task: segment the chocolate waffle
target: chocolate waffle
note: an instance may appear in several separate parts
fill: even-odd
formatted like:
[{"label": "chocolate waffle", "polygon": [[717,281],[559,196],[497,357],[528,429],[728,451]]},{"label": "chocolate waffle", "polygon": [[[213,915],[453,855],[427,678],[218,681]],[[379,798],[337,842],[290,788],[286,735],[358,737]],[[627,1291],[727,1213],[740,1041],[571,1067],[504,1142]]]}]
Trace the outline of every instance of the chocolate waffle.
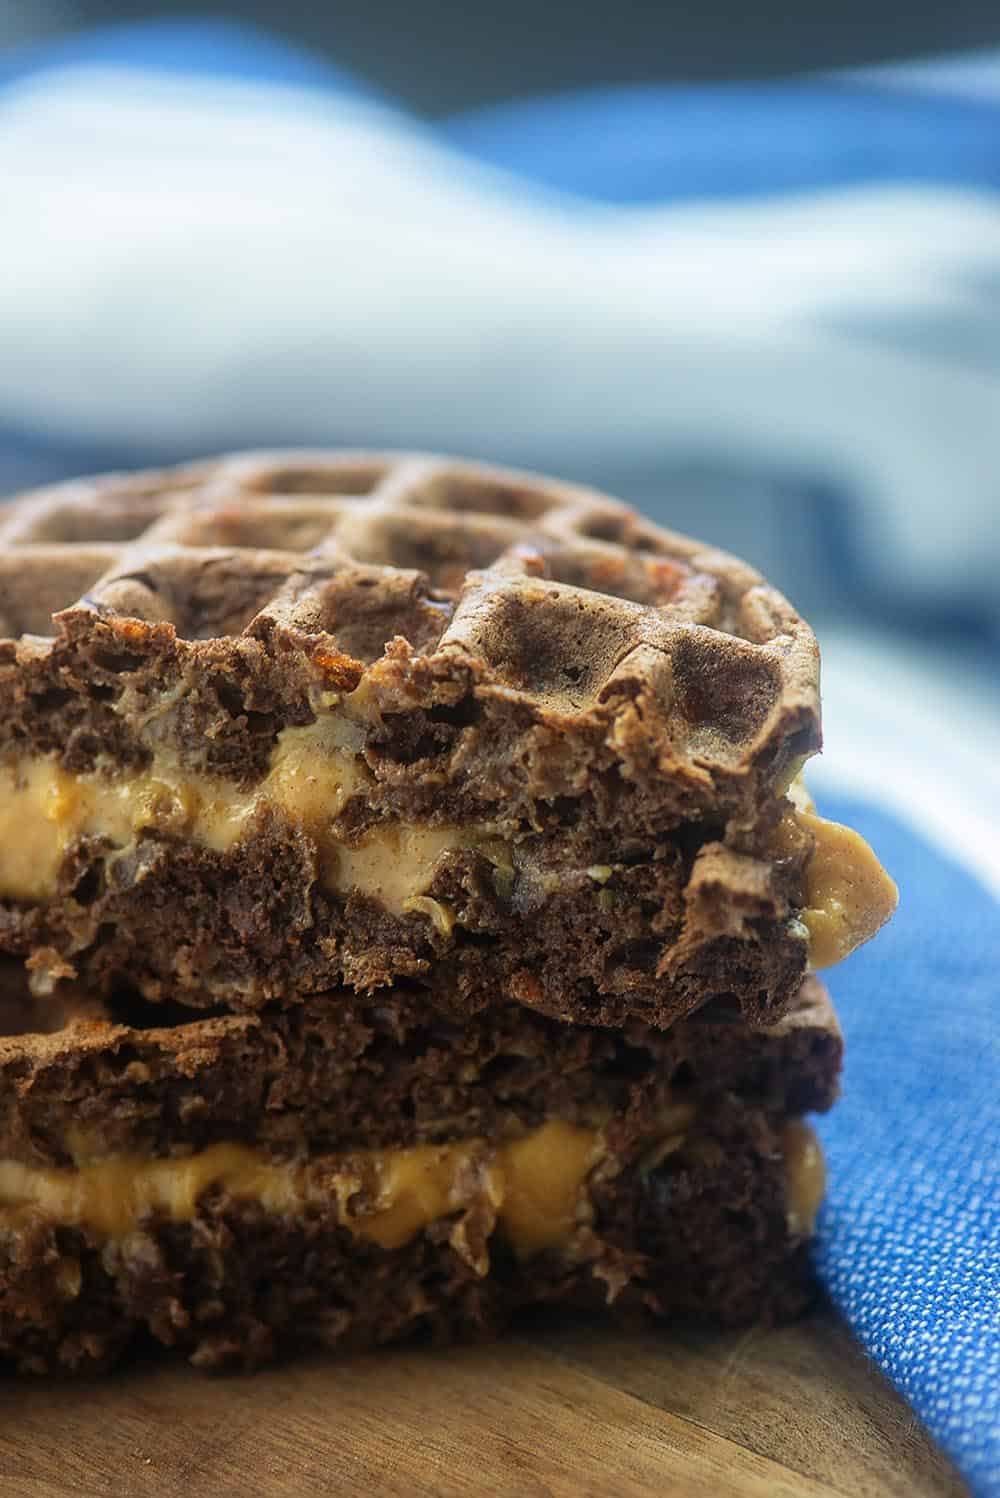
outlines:
[{"label": "chocolate waffle", "polygon": [[589,490],[521,474],[420,457],[308,453],[235,457],[178,470],[82,481],[19,498],[0,526],[0,950],[26,956],[38,993],[73,975],[106,993],[123,975],[147,997],[247,1009],[341,986],[364,992],[403,981],[424,982],[436,1005],[467,1013],[495,992],[567,1020],[615,1024],[634,1016],[665,1026],[717,995],[732,996],[756,1023],[779,1016],[806,972],[874,933],[895,896],[861,840],[838,829],[830,857],[828,826],[785,798],[796,769],[819,745],[817,646],[809,629],[783,597],[740,561],[650,525],[625,506]]},{"label": "chocolate waffle", "polygon": [[633,1021],[624,1031],[562,1024],[522,1006],[499,1002],[460,1022],[430,1011],[422,995],[389,988],[370,998],[339,992],[267,1013],[201,1016],[120,993],[102,1000],[69,983],[42,1000],[30,994],[17,963],[0,970],[0,1352],[23,1371],[92,1370],[152,1337],[206,1367],[254,1363],[301,1344],[361,1347],[422,1331],[444,1338],[492,1332],[517,1308],[552,1301],[641,1309],[665,1318],[696,1314],[729,1324],[785,1316],[801,1308],[809,1294],[808,1240],[823,1187],[822,1156],[802,1113],[828,1108],[836,1093],[842,1042],[819,980],[806,979],[785,1019],[762,1031],[743,1025],[735,1005],[717,1001],[665,1032]]}]

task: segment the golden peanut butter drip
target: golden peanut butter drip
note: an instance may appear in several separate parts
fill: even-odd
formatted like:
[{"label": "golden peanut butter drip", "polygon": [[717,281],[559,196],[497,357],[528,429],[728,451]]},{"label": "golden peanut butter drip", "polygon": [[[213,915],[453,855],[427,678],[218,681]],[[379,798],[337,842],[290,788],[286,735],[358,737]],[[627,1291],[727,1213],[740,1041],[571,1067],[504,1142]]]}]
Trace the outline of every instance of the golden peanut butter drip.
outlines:
[{"label": "golden peanut butter drip", "polygon": [[817,1215],[826,1193],[826,1176],[825,1161],[819,1141],[812,1127],[801,1120],[793,1120],[785,1125],[782,1136],[786,1183],[786,1213],[789,1232],[796,1236],[812,1236]]},{"label": "golden peanut butter drip", "polygon": [[813,971],[833,966],[875,935],[897,909],[898,889],[867,842],[850,828],[819,816],[801,778],[793,781],[787,793],[795,809],[787,815],[813,838],[814,847],[805,870],[805,906],[798,915],[809,934],[809,966]]},{"label": "golden peanut butter drip", "polygon": [[461,1208],[470,1170],[476,1172],[501,1231],[519,1257],[526,1258],[568,1240],[586,1210],[581,1194],[588,1174],[603,1159],[605,1147],[601,1131],[554,1119],[521,1138],[491,1148],[481,1140],[364,1152],[303,1162],[275,1162],[253,1146],[223,1142],[188,1157],[160,1159],[126,1156],[87,1161],[71,1169],[40,1169],[12,1161],[0,1161],[0,1214],[35,1209],[58,1224],[85,1227],[102,1238],[123,1238],[152,1213],[187,1222],[196,1216],[200,1198],[213,1188],[258,1203],[271,1214],[288,1215],[325,1198],[337,1200],[342,1222],[353,1233],[389,1249],[401,1247],[424,1228]]}]

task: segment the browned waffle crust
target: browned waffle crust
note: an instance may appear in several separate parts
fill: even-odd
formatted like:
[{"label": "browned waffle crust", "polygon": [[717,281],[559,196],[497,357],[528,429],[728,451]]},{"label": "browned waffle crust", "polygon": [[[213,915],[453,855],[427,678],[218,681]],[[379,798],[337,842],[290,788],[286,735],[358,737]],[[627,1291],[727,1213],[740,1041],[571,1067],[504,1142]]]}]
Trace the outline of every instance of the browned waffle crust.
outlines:
[{"label": "browned waffle crust", "polygon": [[509,862],[501,869],[478,846],[456,847],[439,857],[419,909],[392,909],[368,890],[330,887],[315,836],[274,809],[259,813],[236,843],[221,851],[148,825],[126,849],[90,835],[69,848],[46,899],[8,899],[0,910],[0,947],[29,957],[38,972],[76,972],[102,987],[124,972],[148,996],[249,1008],[344,984],[363,992],[405,978],[432,983],[435,1002],[466,1010],[494,990],[563,1018],[612,1024],[634,1015],[664,1026],[717,994],[733,995],[753,1020],[776,1017],[794,994],[807,962],[803,930],[795,922],[807,849],[775,855],[771,838],[791,769],[818,745],[817,652],[812,633],[787,602],[741,562],[648,524],[626,507],[591,491],[519,474],[421,457],[316,454],[243,456],[174,471],[85,481],[23,497],[7,510],[0,533],[0,759],[51,756],[71,775],[139,773],[165,756],[185,773],[248,793],[262,783],[282,732],[314,723],[332,703],[353,713],[361,774],[326,831],[350,848],[395,825],[490,829]]},{"label": "browned waffle crust", "polygon": [[[339,994],[267,1015],[229,1015],[145,1028],[137,1021],[164,1016],[129,999],[130,1024],[114,1023],[114,1007],[67,987],[43,1003],[6,987],[0,1009],[10,1034],[0,1042],[0,1157],[38,1169],[69,1166],[87,1136],[117,1158],[185,1157],[221,1141],[251,1143],[272,1161],[354,1159],[364,1211],[364,1150],[477,1140],[477,1159],[448,1215],[390,1248],[348,1231],[336,1193],[282,1214],[219,1188],[205,1189],[188,1221],[150,1212],[130,1233],[109,1240],[84,1226],[53,1222],[40,1207],[0,1212],[0,1352],[25,1370],[84,1369],[107,1364],[143,1336],[177,1347],[203,1366],[254,1362],[306,1341],[358,1347],[423,1330],[442,1337],[491,1331],[518,1307],[556,1299],[644,1308],[664,1317],[695,1313],[733,1323],[788,1314],[803,1305],[809,1285],[804,1232],[790,1218],[784,1142],[789,1118],[830,1105],[836,1093],[842,1042],[824,989],[809,978],[786,1018],[765,1030],[748,1029],[730,1006],[710,1006],[666,1032],[636,1024],[622,1032],[563,1025],[522,1007],[497,1004],[464,1023],[428,1018],[426,1004],[394,989],[369,1000]],[[582,1128],[601,1117],[608,1150],[585,1181],[586,1211],[568,1241],[523,1259],[512,1253],[496,1220],[482,1167],[496,1149],[555,1118]],[[687,1111],[681,1136],[664,1149],[661,1121],[679,1106]]]}]

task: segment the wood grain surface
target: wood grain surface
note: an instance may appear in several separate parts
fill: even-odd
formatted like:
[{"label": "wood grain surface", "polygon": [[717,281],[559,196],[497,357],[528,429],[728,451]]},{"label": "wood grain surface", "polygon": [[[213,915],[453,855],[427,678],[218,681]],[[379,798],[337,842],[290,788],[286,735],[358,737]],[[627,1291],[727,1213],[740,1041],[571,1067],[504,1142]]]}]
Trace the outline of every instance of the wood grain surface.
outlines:
[{"label": "wood grain surface", "polygon": [[816,1498],[956,1498],[966,1490],[897,1397],[830,1315],[817,1315],[793,1328],[731,1335],[619,1329],[602,1321],[547,1314],[521,1323],[499,1344],[450,1350],[400,1349],[353,1361],[315,1359],[248,1377],[207,1378],[179,1364],[131,1369],[106,1380],[62,1384],[8,1380],[0,1383],[0,1491],[4,1498],[150,1498],[259,1498],[311,1498],[315,1495],[507,1495],[513,1498]]}]

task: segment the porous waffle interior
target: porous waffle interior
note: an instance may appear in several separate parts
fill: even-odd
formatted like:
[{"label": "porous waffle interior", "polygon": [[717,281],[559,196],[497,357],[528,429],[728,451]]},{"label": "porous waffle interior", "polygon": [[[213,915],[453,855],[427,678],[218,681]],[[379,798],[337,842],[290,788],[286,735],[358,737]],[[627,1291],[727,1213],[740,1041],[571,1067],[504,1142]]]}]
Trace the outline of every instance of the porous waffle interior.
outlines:
[{"label": "porous waffle interior", "polygon": [[[358,1032],[335,1002],[324,1013],[213,1017],[163,1026],[163,1007],[93,1000],[73,985],[43,1004],[24,992],[18,965],[3,963],[0,972],[0,1358],[32,1372],[106,1367],[140,1332],[210,1368],[241,1360],[250,1365],[303,1342],[365,1347],[429,1325],[439,1334],[492,1327],[517,1307],[553,1299],[743,1321],[800,1310],[806,1285],[806,1244],[823,1188],[822,1156],[800,1114],[834,1101],[840,1040],[822,989],[810,979],[796,1013],[770,1032],[751,1031],[728,1016],[702,1017],[645,1037],[574,1031],[509,1007],[466,1048],[463,1026],[433,1039],[425,1023],[404,1034]],[[451,1112],[433,1108],[442,1083],[453,1100]],[[636,1080],[640,1053],[652,1090]],[[312,1044],[326,1025],[334,1044]]]},{"label": "porous waffle interior", "polygon": [[180,1005],[149,1004],[132,990],[101,996],[82,983],[66,982],[43,1000],[30,993],[22,965],[5,958],[0,961],[0,1229],[5,1205],[3,1162],[11,1159],[33,1169],[63,1169],[100,1160],[183,1156],[222,1143],[266,1148],[280,1155],[393,1148],[477,1138],[511,1139],[537,1130],[553,1118],[576,1128],[620,1130],[622,1118],[634,1115],[644,1133],[718,1107],[728,1092],[778,1118],[829,1107],[836,1095],[842,1041],[827,993],[815,977],[804,981],[787,1016],[770,1029],[747,1030],[723,1002],[664,1032],[635,1025],[626,1037],[595,1027],[570,1028],[520,1007],[500,1004],[468,1021],[429,1014],[405,989],[382,994],[377,1001],[337,992],[315,998],[310,1008],[251,1015],[217,1013],[195,1017]]},{"label": "porous waffle interior", "polygon": [[[752,569],[730,556],[654,526],[623,505],[591,490],[527,475],[421,456],[287,453],[240,456],[169,471],[86,479],[30,494],[10,504],[0,520],[0,635],[51,637],[66,615],[87,611],[110,623],[136,620],[173,626],[181,640],[202,641],[258,631],[266,620],[305,635],[327,635],[342,654],[368,665],[399,635],[421,654],[458,649],[484,660],[492,679],[520,697],[573,713],[601,701],[616,677],[649,674],[669,660],[673,667],[678,739],[707,763],[732,764],[761,745],[788,711],[801,713],[805,732],[816,711],[817,655],[812,633],[787,602]],[[414,591],[415,572],[429,578],[430,589]]]}]

